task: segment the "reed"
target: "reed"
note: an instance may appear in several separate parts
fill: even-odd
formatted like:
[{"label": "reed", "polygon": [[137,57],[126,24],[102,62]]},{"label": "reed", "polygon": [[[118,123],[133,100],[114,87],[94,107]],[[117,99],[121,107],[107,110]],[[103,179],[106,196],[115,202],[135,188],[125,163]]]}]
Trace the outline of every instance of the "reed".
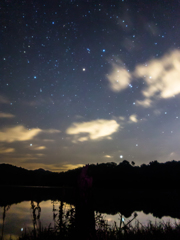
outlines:
[{"label": "reed", "polygon": [[[137,221],[133,227],[131,224],[125,225],[120,228],[120,226],[118,227],[116,222],[114,222],[113,227],[109,225],[108,221],[104,220],[100,213],[95,213],[95,224],[96,222],[95,231],[95,237],[90,236],[85,240],[93,240],[91,239],[100,240],[115,240],[119,239],[128,240],[161,240],[161,239],[165,240],[174,239],[172,240],[180,239],[180,223],[171,224],[170,222],[164,222],[156,223],[152,224],[151,220],[146,226],[142,224]],[[30,232],[25,232],[18,240],[55,240],[59,239],[64,240],[69,240],[74,239],[74,229],[73,225],[70,221],[74,222],[69,217],[63,225],[63,229],[58,225],[53,227],[52,228],[50,224],[47,228],[40,227],[36,230],[36,234],[34,234],[34,230]]]}]

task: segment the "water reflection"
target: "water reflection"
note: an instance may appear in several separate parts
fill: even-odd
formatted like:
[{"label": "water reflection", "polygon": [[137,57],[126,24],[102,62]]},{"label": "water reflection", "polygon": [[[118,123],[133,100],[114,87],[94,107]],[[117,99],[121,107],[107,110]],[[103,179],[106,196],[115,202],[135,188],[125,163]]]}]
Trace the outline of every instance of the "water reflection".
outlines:
[{"label": "water reflection", "polygon": [[[171,216],[165,216],[161,218],[154,217],[153,214],[146,214],[142,211],[137,211],[137,216],[135,220],[131,222],[131,225],[134,226],[138,223],[141,224],[146,225],[151,221],[153,224],[161,222],[165,222],[165,223],[169,222],[173,224],[176,222],[179,223],[180,221],[180,219],[174,218],[169,217]],[[102,214],[104,218],[104,220],[105,218],[112,227],[115,221],[116,223],[119,228],[120,224],[120,214],[111,215],[109,214]],[[125,216],[121,216],[124,218],[124,222],[125,224],[129,222],[132,218],[133,220],[134,214],[136,212],[132,213],[130,217],[128,218],[123,217]]]},{"label": "water reflection", "polygon": [[1,234],[3,240],[4,229],[4,225],[5,221],[6,213],[10,208],[10,206],[8,205],[3,207],[3,212],[2,225],[2,233]]},{"label": "water reflection", "polygon": [[[5,206],[0,208],[0,226],[1,234],[4,238],[4,240],[9,240],[10,235],[12,239],[17,239],[18,236],[21,236],[22,232],[27,231],[34,231],[34,234],[36,234],[35,230],[41,227],[53,227],[53,228],[57,226],[62,228],[65,223],[67,219],[71,220],[70,224],[74,225],[73,219],[75,210],[73,205],[68,204],[62,201],[53,201],[50,200],[46,201],[37,202],[33,201],[24,201],[20,203],[16,204],[12,204],[11,206]],[[168,216],[161,218],[157,218],[152,215],[154,214],[146,214],[142,211],[137,211],[137,217],[131,223],[132,227],[137,222],[144,224],[147,224],[150,220],[153,223],[162,221],[166,222],[170,221],[172,223],[180,221],[178,219],[174,219]],[[112,227],[116,221],[117,227],[123,224],[127,224],[131,220],[134,218],[134,212],[128,219],[118,213],[119,214],[112,215],[103,213],[102,216]],[[95,210],[95,216],[97,216],[97,212]]]}]

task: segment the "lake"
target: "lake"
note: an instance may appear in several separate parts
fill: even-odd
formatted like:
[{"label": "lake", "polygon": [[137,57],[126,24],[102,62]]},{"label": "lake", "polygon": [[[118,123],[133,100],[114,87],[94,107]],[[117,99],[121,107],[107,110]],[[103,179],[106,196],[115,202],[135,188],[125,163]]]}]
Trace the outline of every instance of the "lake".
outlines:
[{"label": "lake", "polygon": [[[55,222],[53,219],[53,215],[58,213],[61,202],[62,195],[56,198],[53,194],[57,193],[57,189],[52,190],[47,188],[42,190],[41,188],[18,188],[13,187],[5,196],[0,198],[0,235],[3,228],[4,236],[4,240],[9,240],[10,234],[12,239],[17,239],[18,236],[21,236],[22,232],[26,230],[33,230],[34,226],[36,227],[40,225],[47,228],[50,224],[54,228]],[[120,223],[120,212],[125,223],[132,219],[136,212],[138,216],[131,222],[133,226],[138,221],[142,224],[148,224],[149,220],[153,223],[161,221],[174,223],[175,221],[179,222],[180,211],[178,206],[173,204],[173,200],[179,202],[179,194],[166,192],[166,193],[161,194],[161,197],[156,195],[154,198],[149,199],[149,194],[144,193],[142,198],[142,191],[138,192],[140,197],[137,202],[137,197],[132,199],[133,192],[124,192],[119,199],[123,198],[123,202],[119,202],[119,207],[117,204],[118,195],[113,195],[112,191],[110,196],[106,191],[102,190],[100,195],[104,198],[104,202],[96,192],[95,214],[101,212],[103,217],[112,226],[116,222],[118,227]],[[71,196],[67,196],[67,201],[64,200],[63,211],[65,213],[74,206],[71,202]],[[6,206],[6,212],[3,227],[3,217],[4,207],[2,206],[9,204],[10,207]],[[28,199],[26,195],[28,193],[33,197]],[[156,203],[157,205],[155,209],[155,203],[151,200],[155,198]],[[47,197],[43,194],[44,190],[47,194]],[[50,193],[52,194],[53,198],[49,198]],[[101,195],[103,191],[105,195]],[[33,216],[33,209],[35,210]],[[23,198],[23,192],[24,194],[24,201]],[[63,199],[66,199],[65,195]],[[138,207],[142,205],[142,208]],[[149,211],[147,208],[149,205]],[[161,208],[159,203],[161,203]],[[111,203],[114,202],[114,205]],[[59,188],[58,192],[60,192]]]}]

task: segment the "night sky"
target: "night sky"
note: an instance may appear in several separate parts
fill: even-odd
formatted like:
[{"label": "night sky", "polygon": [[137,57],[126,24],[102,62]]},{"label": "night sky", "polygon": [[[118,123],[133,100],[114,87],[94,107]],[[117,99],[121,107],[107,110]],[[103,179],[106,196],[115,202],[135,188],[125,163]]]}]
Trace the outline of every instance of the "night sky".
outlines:
[{"label": "night sky", "polygon": [[87,164],[109,162],[134,161],[136,165],[147,164],[151,161],[165,162],[173,160],[179,160],[180,150],[180,1],[158,0],[111,0],[106,1],[68,0],[61,1],[53,0],[1,0],[0,5],[1,22],[0,43],[0,163],[7,163],[29,169],[35,169],[42,168],[53,171],[64,171]]}]

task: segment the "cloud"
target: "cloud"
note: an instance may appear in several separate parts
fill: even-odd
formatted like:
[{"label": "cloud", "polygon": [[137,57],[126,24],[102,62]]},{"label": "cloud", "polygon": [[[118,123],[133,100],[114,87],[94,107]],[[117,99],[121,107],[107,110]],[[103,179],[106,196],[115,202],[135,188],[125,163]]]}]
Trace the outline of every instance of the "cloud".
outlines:
[{"label": "cloud", "polygon": [[56,140],[52,139],[43,139],[44,142],[54,142]]},{"label": "cloud", "polygon": [[0,154],[4,153],[8,153],[13,152],[16,150],[13,148],[7,148],[1,147],[0,150]]},{"label": "cloud", "polygon": [[[48,164],[48,163],[46,164],[42,162],[43,163],[34,162],[36,161],[31,162],[21,161],[21,162],[20,166],[26,168],[24,169],[29,169],[33,170],[41,168],[54,172],[59,172],[71,170],[77,168],[82,167],[85,165],[83,164],[60,164],[62,163],[58,164]],[[34,158],[34,160],[38,159],[39,158]],[[32,157],[31,159],[33,159]],[[27,159],[28,161],[28,158]],[[30,158],[29,159],[30,161]]]},{"label": "cloud", "polygon": [[142,106],[146,108],[151,107],[153,102],[152,101],[151,99],[147,98],[141,101],[139,100],[136,101],[136,105]]},{"label": "cloud", "polygon": [[[86,122],[78,123],[73,123],[66,131],[67,134],[71,135],[75,135],[75,137],[74,142],[81,141],[81,142],[89,140],[95,140],[104,138],[106,139],[112,134],[117,131],[120,125],[114,120],[110,120],[98,119],[98,120]],[[86,134],[86,136],[78,136],[81,134]]]},{"label": "cloud", "polygon": [[135,76],[139,78],[143,78],[146,83],[147,87],[142,91],[142,94],[147,98],[145,99],[154,98],[164,98],[162,99],[170,98],[180,93],[180,67],[179,69],[180,63],[180,52],[179,50],[175,50],[170,53],[165,55],[160,59],[158,60],[153,60],[149,61],[146,65],[138,65],[135,70],[134,75]]},{"label": "cloud", "polygon": [[64,164],[66,165],[63,165],[60,167],[60,171],[66,171],[71,170],[77,168],[83,167],[85,165],[81,164],[73,164],[75,165],[71,164]]},{"label": "cloud", "polygon": [[138,122],[137,115],[135,114],[131,115],[129,118],[130,122],[134,122],[137,123]]},{"label": "cloud", "polygon": [[46,129],[48,130],[43,130],[43,132],[48,133],[57,133],[62,132],[60,130],[52,129]]},{"label": "cloud", "polygon": [[15,117],[15,115],[8,113],[6,113],[0,112],[0,118],[11,118]]},{"label": "cloud", "polygon": [[54,103],[53,99],[49,97],[47,98],[37,97],[36,100],[30,101],[21,101],[21,104],[26,105],[32,107],[37,106],[41,106],[49,104],[54,104]]},{"label": "cloud", "polygon": [[0,132],[0,142],[8,142],[23,141],[27,141],[32,139],[40,133],[44,132],[47,133],[56,133],[61,131],[55,129],[43,130],[38,128],[28,129],[21,125],[18,126],[1,129]]},{"label": "cloud", "polygon": [[19,125],[21,126],[18,126],[10,128],[4,128],[4,129],[0,131],[0,141],[3,142],[7,142],[24,141],[31,140],[32,138],[41,132],[42,132],[42,130],[38,128],[36,128],[29,130],[24,127],[25,126]]},{"label": "cloud", "polygon": [[152,112],[157,116],[159,116],[161,113],[161,111],[157,109]]},{"label": "cloud", "polygon": [[129,73],[126,69],[122,67],[117,65],[117,64],[112,63],[113,70],[112,70],[111,74],[107,75],[107,77],[109,81],[111,90],[113,90],[115,92],[119,92],[123,90],[128,87],[128,86],[130,82],[131,75]]},{"label": "cloud", "polygon": [[80,115],[75,115],[75,118],[78,119],[82,119],[85,118]]},{"label": "cloud", "polygon": [[38,157],[42,157],[46,155],[44,154],[36,154]]},{"label": "cloud", "polygon": [[130,74],[128,71],[117,64],[113,64],[113,69],[112,74],[108,75],[108,79],[110,83],[110,88],[114,91],[119,92],[127,88],[130,83],[132,79],[136,78],[137,79],[141,78],[145,82],[144,86],[142,90],[142,95],[146,98],[141,101],[137,100],[136,105],[142,106],[147,108],[152,106],[154,101],[160,99],[165,99],[173,97],[176,95],[180,94],[180,50],[174,50],[159,59],[155,59],[151,60],[145,64],[140,64],[136,66],[134,71]]},{"label": "cloud", "polygon": [[175,155],[176,155],[175,152],[171,152],[169,156],[171,156],[171,157]]},{"label": "cloud", "polygon": [[125,117],[121,116],[118,118],[122,121],[126,120],[125,119]]},{"label": "cloud", "polygon": [[112,158],[112,156],[108,155],[103,156],[106,158]]},{"label": "cloud", "polygon": [[[3,162],[4,162],[18,166],[21,166],[28,161],[36,160],[36,161],[40,158],[36,157],[34,156],[36,155],[27,154],[22,155],[24,156],[17,156],[19,157],[14,156],[13,155],[11,159],[7,157],[5,157],[7,158],[3,157]],[[25,168],[28,168],[26,165]]]},{"label": "cloud", "polygon": [[88,137],[80,137],[78,140],[78,141],[83,142],[88,140]]},{"label": "cloud", "polygon": [[0,96],[0,104],[9,104],[10,102],[7,98],[1,95]]},{"label": "cloud", "polygon": [[40,147],[36,147],[32,150],[42,150],[47,148],[44,146],[38,146]]}]

